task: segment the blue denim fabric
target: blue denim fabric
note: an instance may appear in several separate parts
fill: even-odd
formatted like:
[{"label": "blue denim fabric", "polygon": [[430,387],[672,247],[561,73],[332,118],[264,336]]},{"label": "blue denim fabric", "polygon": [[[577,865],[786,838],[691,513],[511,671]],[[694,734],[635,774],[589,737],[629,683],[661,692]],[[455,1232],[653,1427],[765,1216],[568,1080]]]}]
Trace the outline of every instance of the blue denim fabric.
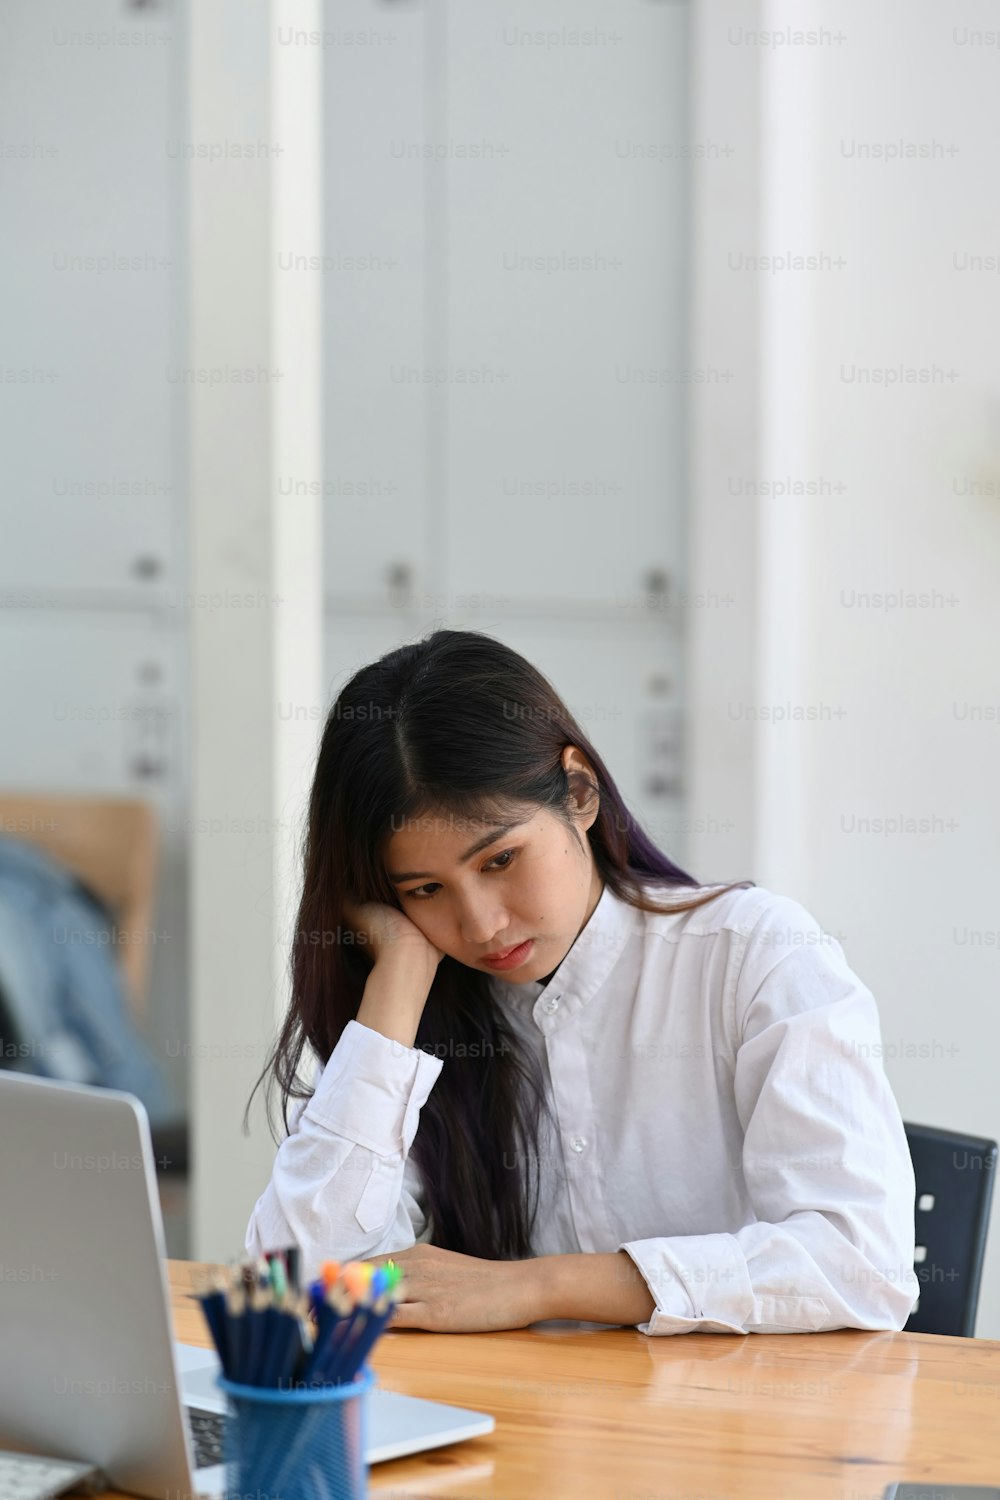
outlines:
[{"label": "blue denim fabric", "polygon": [[67,869],[33,844],[0,836],[0,1020],[0,1066],[65,1080],[130,1091],[142,1100],[153,1124],[177,1118],[180,1111],[170,1085],[152,1050],[136,1030],[129,1012],[122,974],[114,953],[112,915]]}]

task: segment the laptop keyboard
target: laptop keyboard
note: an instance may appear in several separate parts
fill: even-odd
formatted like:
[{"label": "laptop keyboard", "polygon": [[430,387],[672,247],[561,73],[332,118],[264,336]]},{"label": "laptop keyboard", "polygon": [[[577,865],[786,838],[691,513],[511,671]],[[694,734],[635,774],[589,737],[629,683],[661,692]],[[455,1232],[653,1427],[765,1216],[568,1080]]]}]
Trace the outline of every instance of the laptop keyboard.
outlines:
[{"label": "laptop keyboard", "polygon": [[185,1409],[193,1442],[195,1455],[195,1467],[199,1469],[220,1464],[225,1461],[224,1444],[224,1429],[227,1419],[225,1415],[188,1406]]},{"label": "laptop keyboard", "polygon": [[92,1494],[107,1487],[99,1474],[91,1465],[3,1450],[0,1454],[0,1494],[7,1500],[46,1500],[62,1494],[70,1488],[81,1488]]}]

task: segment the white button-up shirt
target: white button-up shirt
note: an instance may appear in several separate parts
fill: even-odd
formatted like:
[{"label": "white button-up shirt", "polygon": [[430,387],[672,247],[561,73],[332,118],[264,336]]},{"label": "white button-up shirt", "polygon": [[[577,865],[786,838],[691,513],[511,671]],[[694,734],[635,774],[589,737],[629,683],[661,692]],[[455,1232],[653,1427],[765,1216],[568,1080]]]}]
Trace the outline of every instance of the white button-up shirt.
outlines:
[{"label": "white button-up shirt", "polygon": [[[540,1195],[531,1248],[534,1255],[627,1251],[657,1304],[642,1333],[819,1331],[839,1328],[900,1329],[920,1292],[914,1263],[914,1175],[900,1113],[883,1068],[879,1018],[873,995],[850,970],[841,947],[795,900],[755,887],[724,892],[694,910],[663,915],[640,912],[605,888],[589,920],[548,982],[489,981],[518,1034],[538,1055],[555,1123],[545,1122],[539,1143]],[[296,1240],[310,1277],[324,1258],[348,1259],[398,1251],[431,1237],[418,1170],[408,1156],[423,1105],[448,1058],[401,1045],[351,1020],[321,1073],[311,1099],[290,1108],[290,1131],[248,1225],[245,1248],[252,1255]]]}]

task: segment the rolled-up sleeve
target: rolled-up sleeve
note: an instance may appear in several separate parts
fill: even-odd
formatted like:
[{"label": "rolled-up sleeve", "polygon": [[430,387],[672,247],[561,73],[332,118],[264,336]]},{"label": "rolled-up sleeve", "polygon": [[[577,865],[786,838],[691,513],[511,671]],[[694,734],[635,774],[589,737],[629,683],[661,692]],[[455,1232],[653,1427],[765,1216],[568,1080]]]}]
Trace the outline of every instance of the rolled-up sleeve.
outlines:
[{"label": "rolled-up sleeve", "polygon": [[849,1328],[899,1330],[918,1299],[919,1285],[914,1269],[914,1175],[902,1119],[883,1067],[880,1023],[874,997],[849,968],[841,946],[796,901],[775,898],[748,935],[731,994],[734,1102],[743,1131],[742,1173],[757,1221],[731,1232],[647,1238],[622,1244],[641,1272],[657,1307],[640,1330],[653,1335],[689,1332],[805,1332]]},{"label": "rolled-up sleeve", "polygon": [[303,1278],[312,1278],[325,1258],[354,1259],[406,1249],[429,1233],[414,1171],[409,1170],[408,1155],[418,1127],[420,1113],[444,1064],[424,1050],[406,1047],[353,1020],[348,1023],[321,1074],[312,1096],[290,1111],[289,1134],[278,1149],[268,1186],[256,1203],[246,1231],[245,1248],[250,1256],[294,1242],[302,1248]]}]

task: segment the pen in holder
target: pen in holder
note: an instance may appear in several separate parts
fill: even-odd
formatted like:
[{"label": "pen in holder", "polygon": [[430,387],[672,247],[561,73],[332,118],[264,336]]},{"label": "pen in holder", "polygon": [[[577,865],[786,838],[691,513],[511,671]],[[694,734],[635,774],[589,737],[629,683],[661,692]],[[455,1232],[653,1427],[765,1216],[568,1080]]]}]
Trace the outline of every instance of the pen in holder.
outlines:
[{"label": "pen in holder", "polygon": [[299,1255],[294,1247],[215,1273],[197,1293],[223,1369],[218,1381],[229,1407],[225,1446],[229,1500],[353,1500],[367,1494],[366,1437],[366,1397],[375,1380],[366,1360],[396,1308],[400,1269],[391,1261],[377,1267],[365,1262],[324,1262],[320,1276],[304,1293],[298,1283]]}]

